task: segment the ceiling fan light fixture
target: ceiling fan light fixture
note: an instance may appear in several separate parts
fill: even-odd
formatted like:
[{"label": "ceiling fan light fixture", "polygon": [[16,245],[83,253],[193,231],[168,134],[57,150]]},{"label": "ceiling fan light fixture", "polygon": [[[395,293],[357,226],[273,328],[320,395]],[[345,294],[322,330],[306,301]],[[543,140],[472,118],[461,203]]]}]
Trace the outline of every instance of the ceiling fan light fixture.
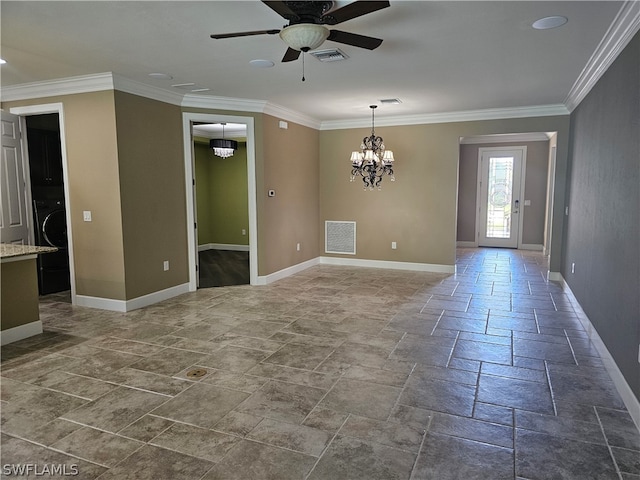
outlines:
[{"label": "ceiling fan light fixture", "polygon": [[297,24],[284,27],[279,34],[280,38],[292,49],[304,52],[318,48],[328,37],[330,32],[325,26],[313,24]]}]

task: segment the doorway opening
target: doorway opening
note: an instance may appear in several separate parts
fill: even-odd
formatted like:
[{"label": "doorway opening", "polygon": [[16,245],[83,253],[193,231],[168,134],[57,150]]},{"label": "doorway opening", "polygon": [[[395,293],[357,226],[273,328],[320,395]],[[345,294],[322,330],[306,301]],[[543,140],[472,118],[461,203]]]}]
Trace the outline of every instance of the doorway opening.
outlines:
[{"label": "doorway opening", "polygon": [[[198,188],[196,177],[196,144],[194,140],[199,125],[209,125],[222,123],[243,125],[246,132],[246,175],[245,179],[246,189],[246,221],[248,226],[244,235],[248,238],[247,245],[243,245],[244,250],[248,245],[249,277],[249,283],[255,286],[258,282],[257,208],[256,203],[255,135],[254,126],[254,118],[250,117],[184,112],[183,117],[183,127],[185,170],[187,217],[187,225],[189,272],[189,291],[195,291],[199,286],[200,275],[198,229],[198,222],[199,218],[197,194]],[[225,160],[233,161],[233,156]],[[242,226],[240,232],[242,236]]]},{"label": "doorway opening", "polygon": [[456,243],[457,247],[475,247],[484,246],[549,252],[551,243],[551,227],[553,219],[553,204],[557,132],[535,132],[518,134],[479,135],[460,138],[458,165],[457,219]]},{"label": "doorway opening", "polygon": [[67,157],[66,150],[63,105],[59,103],[10,108],[10,113],[20,117],[21,130],[27,134],[23,142],[23,164],[25,168],[26,198],[33,221],[29,240],[31,244],[57,247],[59,252],[38,256],[38,282],[40,295],[59,293],[65,298],[69,298],[72,304],[76,303],[72,232],[70,219]]},{"label": "doorway opening", "polygon": [[[193,125],[194,151],[197,240],[198,246],[198,288],[242,285],[250,283],[249,230],[246,131],[246,124],[197,123]],[[233,139],[236,143],[232,156],[216,156],[210,146],[211,139]]]},{"label": "doorway opening", "polygon": [[57,112],[47,114],[25,116],[27,150],[25,152],[28,163],[33,221],[34,245],[56,247],[58,251],[45,255],[38,255],[37,260],[38,286],[40,295],[70,291],[70,277],[66,214],[59,118]]}]

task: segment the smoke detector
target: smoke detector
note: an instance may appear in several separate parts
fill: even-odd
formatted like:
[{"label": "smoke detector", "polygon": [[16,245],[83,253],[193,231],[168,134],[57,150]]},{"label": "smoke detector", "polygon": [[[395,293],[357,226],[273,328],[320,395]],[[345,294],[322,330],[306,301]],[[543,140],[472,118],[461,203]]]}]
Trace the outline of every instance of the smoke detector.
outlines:
[{"label": "smoke detector", "polygon": [[327,49],[323,50],[315,50],[308,53],[313,56],[322,62],[327,62],[340,61],[349,58],[345,53],[338,49]]}]

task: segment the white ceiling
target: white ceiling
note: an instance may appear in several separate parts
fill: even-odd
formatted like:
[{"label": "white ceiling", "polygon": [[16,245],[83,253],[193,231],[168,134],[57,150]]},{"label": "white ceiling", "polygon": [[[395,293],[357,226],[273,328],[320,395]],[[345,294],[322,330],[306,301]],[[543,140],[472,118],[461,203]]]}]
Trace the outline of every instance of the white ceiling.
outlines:
[{"label": "white ceiling", "polygon": [[[1,67],[1,87],[106,72],[174,92],[173,83],[194,83],[196,87],[211,89],[198,95],[263,100],[321,121],[337,121],[370,116],[369,105],[388,98],[400,98],[401,105],[384,105],[376,111],[376,117],[417,115],[562,104],[622,6],[622,1],[392,1],[390,7],[343,23],[333,28],[384,39],[381,47],[372,51],[326,41],[319,49],[338,47],[350,57],[340,62],[322,63],[307,54],[305,62],[305,82],[301,82],[302,62],[280,63],[287,47],[277,35],[213,40],[208,35],[215,33],[282,28],[287,22],[260,1],[4,1],[0,2],[1,28],[1,57],[8,62]],[[541,17],[561,14],[570,20],[563,27],[545,31],[534,30],[530,24]],[[255,68],[248,63],[256,58],[275,61],[274,68]],[[153,79],[148,74],[156,72],[171,74],[172,80]]]}]

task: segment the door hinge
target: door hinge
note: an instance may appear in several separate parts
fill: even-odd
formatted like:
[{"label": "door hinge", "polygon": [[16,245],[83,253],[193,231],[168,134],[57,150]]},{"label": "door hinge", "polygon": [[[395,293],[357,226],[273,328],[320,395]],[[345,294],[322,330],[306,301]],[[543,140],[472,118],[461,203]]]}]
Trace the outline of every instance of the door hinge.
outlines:
[{"label": "door hinge", "polygon": [[195,179],[192,179],[192,184],[194,187],[196,183]]},{"label": "door hinge", "polygon": [[194,222],[194,229],[197,229],[197,224],[198,223]]}]

